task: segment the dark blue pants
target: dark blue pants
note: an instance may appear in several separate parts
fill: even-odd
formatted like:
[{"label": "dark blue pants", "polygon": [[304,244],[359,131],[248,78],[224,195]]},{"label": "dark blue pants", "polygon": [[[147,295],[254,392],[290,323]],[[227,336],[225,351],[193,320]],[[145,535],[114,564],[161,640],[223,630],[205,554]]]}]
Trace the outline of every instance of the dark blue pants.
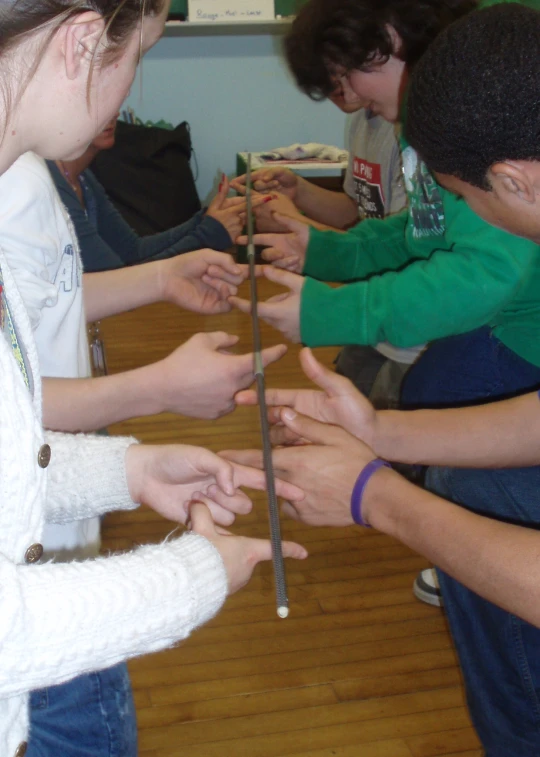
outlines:
[{"label": "dark blue pants", "polygon": [[[445,608],[463,672],[471,716],[487,757],[534,757],[540,754],[540,630],[482,599],[439,570],[439,575]],[[540,368],[521,359],[494,337],[487,327],[469,333],[435,342],[405,377],[402,400],[408,407],[446,407],[474,404],[512,396],[536,389],[540,386]],[[515,469],[489,470],[429,468],[425,486],[441,496],[493,518],[540,528],[540,467]],[[540,422],[540,399],[537,418],[530,422]]]},{"label": "dark blue pants", "polygon": [[137,725],[130,681],[126,664],[122,663],[113,667],[78,677],[66,683],[32,692],[30,698],[30,732],[26,757],[137,757]]}]

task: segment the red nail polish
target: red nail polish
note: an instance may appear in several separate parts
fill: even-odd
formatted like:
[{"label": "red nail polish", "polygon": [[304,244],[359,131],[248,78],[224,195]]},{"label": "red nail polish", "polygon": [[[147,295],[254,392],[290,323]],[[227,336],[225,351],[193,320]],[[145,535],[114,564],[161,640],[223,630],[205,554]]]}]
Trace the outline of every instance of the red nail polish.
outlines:
[{"label": "red nail polish", "polygon": [[264,198],[263,203],[264,204],[269,202],[273,200],[271,199],[276,199],[271,196],[268,196]]}]

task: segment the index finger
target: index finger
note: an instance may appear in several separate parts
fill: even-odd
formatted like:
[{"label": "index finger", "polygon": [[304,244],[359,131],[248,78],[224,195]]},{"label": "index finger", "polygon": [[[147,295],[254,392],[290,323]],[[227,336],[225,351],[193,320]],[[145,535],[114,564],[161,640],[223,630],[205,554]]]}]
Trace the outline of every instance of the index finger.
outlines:
[{"label": "index finger", "polygon": [[[251,459],[260,464],[254,466],[228,460],[233,463],[235,484],[238,486],[244,486],[249,488],[263,491],[267,489],[266,478],[262,457],[262,453],[257,450],[236,451],[239,452],[253,453]],[[304,494],[303,490],[293,484],[286,482],[277,476],[275,477],[276,493],[278,496],[299,501],[304,498]],[[246,455],[246,459],[249,459],[250,455]],[[226,459],[223,453],[221,456]]]},{"label": "index finger", "polygon": [[[265,398],[267,406],[294,406],[300,392],[306,390],[294,389],[267,389],[265,392]],[[252,405],[257,404],[257,393],[253,390],[244,390],[237,393],[234,400],[240,405]]]}]

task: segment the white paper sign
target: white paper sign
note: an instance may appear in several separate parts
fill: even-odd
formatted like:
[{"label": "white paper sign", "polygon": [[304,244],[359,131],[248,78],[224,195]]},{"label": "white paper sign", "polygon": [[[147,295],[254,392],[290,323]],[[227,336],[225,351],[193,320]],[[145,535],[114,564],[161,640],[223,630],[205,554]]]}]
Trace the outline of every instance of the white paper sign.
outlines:
[{"label": "white paper sign", "polygon": [[219,22],[228,21],[232,22],[241,21],[271,20],[275,18],[274,0],[188,0],[188,12],[189,22]]}]

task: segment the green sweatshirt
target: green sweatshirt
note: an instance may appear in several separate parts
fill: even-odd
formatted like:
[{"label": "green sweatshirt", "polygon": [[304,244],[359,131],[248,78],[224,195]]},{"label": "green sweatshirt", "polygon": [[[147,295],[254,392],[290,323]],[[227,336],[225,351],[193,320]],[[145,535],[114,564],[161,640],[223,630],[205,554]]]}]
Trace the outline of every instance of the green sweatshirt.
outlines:
[{"label": "green sweatshirt", "polygon": [[[302,291],[300,313],[301,341],[309,346],[356,344],[373,345],[385,340],[398,347],[407,347],[472,330],[487,324],[505,345],[532,364],[540,365],[540,248],[530,241],[513,236],[484,222],[459,198],[439,186],[411,147],[404,143],[403,164],[409,203],[408,209],[388,219],[367,219],[345,234],[311,229],[304,270],[307,277]],[[332,289],[322,281],[357,282]]]},{"label": "green sweatshirt", "polygon": [[[309,346],[353,344],[375,344],[385,340],[398,347],[407,347],[446,336],[463,333],[489,323],[503,343],[529,362],[540,366],[540,249],[533,243],[490,226],[471,211],[463,200],[442,189],[432,179],[431,192],[440,197],[440,205],[425,206],[415,191],[411,192],[409,209],[386,220],[371,219],[364,221],[347,234],[311,230],[304,273],[312,278],[306,279],[301,298],[301,340]],[[326,281],[362,281],[335,289],[315,279]]]},{"label": "green sweatshirt", "polygon": [[[311,229],[304,270],[307,277],[302,291],[300,313],[301,341],[310,346],[356,344],[373,345],[385,340],[398,347],[408,347],[447,336],[460,334],[488,324],[506,346],[531,363],[540,366],[540,248],[530,241],[513,236],[484,222],[462,200],[438,185],[414,150],[402,139],[404,173],[409,203],[408,209],[390,218],[365,220],[346,234]],[[331,288],[321,281],[356,282],[339,288]],[[480,7],[496,4],[507,0],[481,0]],[[539,9],[540,0],[522,0],[524,4]]]}]

